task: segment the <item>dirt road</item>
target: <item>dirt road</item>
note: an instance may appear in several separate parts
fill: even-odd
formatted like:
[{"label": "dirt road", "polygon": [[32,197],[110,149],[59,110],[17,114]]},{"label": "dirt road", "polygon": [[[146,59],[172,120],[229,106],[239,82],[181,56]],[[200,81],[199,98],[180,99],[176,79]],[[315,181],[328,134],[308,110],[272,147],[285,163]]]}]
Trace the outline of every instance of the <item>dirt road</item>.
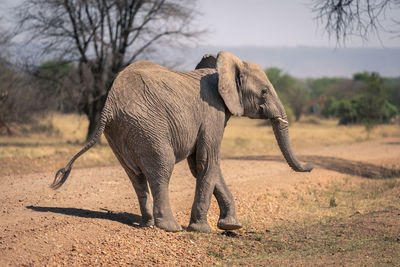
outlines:
[{"label": "dirt road", "polygon": [[[120,166],[83,169],[73,169],[68,181],[61,189],[54,191],[48,187],[53,178],[54,172],[38,173],[19,176],[0,177],[0,266],[15,265],[102,265],[146,265],[159,264],[204,265],[216,263],[218,258],[207,250],[207,242],[212,243],[214,238],[221,235],[215,226],[219,215],[215,199],[209,211],[209,222],[215,231],[211,234],[182,233],[167,233],[155,228],[141,228],[139,207],[131,184]],[[314,163],[315,169],[310,173],[296,173],[290,170],[280,154],[273,154],[231,157],[225,154],[222,161],[222,169],[224,176],[236,199],[238,216],[245,223],[251,218],[256,218],[251,222],[263,229],[270,229],[278,220],[286,221],[285,214],[279,211],[279,207],[263,204],[266,193],[285,191],[295,191],[304,188],[322,187],[334,181],[342,181],[344,177],[349,177],[355,183],[376,178],[392,177],[399,170],[400,158],[400,139],[382,139],[348,145],[313,148],[296,152],[301,160]],[[185,161],[176,165],[171,181],[170,190],[171,202],[176,218],[181,225],[187,226],[194,193],[194,181]],[[61,166],[54,166],[55,170]]]}]

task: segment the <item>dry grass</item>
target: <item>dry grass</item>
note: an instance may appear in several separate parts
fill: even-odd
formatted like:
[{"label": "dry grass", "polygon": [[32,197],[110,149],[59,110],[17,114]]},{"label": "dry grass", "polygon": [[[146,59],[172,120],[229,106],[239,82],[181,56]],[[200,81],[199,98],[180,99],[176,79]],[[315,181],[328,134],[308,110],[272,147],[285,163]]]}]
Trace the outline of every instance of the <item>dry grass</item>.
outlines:
[{"label": "dry grass", "polygon": [[[88,122],[85,116],[81,116],[74,114],[67,115],[61,114],[52,114],[41,120],[39,124],[34,126],[18,126],[22,132],[16,136],[0,136],[0,175],[5,175],[11,173],[24,173],[48,170],[54,171],[62,167],[70,157],[80,150],[84,143]],[[337,126],[337,120],[322,120],[311,117],[305,117],[301,122],[292,124],[289,131],[294,149],[300,149],[312,146],[321,146],[353,143],[363,141],[368,138],[372,139],[384,137],[400,137],[400,129],[399,125],[383,125],[378,127],[368,136],[363,126]],[[242,118],[231,118],[226,129],[222,145],[222,155],[254,155],[279,152],[271,127],[265,121]],[[118,164],[103,135],[101,145],[97,145],[76,162],[76,167],[107,166]]]},{"label": "dry grass", "polygon": [[[292,144],[295,149],[301,149],[311,147],[325,146],[343,144],[348,144],[365,141],[369,139],[385,138],[390,137],[400,137],[400,129],[399,125],[380,125],[368,134],[363,125],[343,126],[338,126],[338,120],[324,120],[313,117],[304,117],[301,121],[291,125],[289,131]],[[252,120],[245,118],[234,118],[229,121],[226,129],[222,146],[223,153],[235,154],[246,154],[250,155],[257,154],[264,154],[272,151],[277,153],[278,149],[272,129],[266,122],[258,120]]]},{"label": "dry grass", "polygon": [[[203,234],[183,232],[174,234],[159,234],[192,244],[201,253],[206,252],[206,256],[218,265],[299,265],[397,265],[400,258],[400,178],[376,179],[367,179],[357,175],[347,175],[339,171],[333,172],[312,172],[313,179],[306,178],[296,184],[277,186],[260,193],[241,191],[234,192],[237,210],[244,228],[236,232]],[[27,173],[47,170],[54,171],[61,167],[82,147],[86,132],[87,122],[83,116],[54,114],[43,121],[34,129],[28,129],[25,134],[11,137],[0,137],[0,176],[12,173]],[[385,125],[377,127],[368,135],[363,126],[337,126],[337,121],[306,117],[301,122],[291,125],[290,130],[291,139],[295,150],[300,149],[357,143],[368,139],[379,139],[389,137],[400,137],[400,127],[396,125]],[[228,124],[223,141],[222,150],[223,155],[262,155],[279,152],[271,127],[261,121],[242,118],[232,118]],[[113,165],[118,164],[104,138],[102,144],[94,147],[75,163],[82,167]],[[219,214],[214,200],[209,214]],[[218,215],[208,217],[215,226]],[[107,249],[114,247],[107,245]]]},{"label": "dry grass", "polygon": [[[397,264],[400,257],[400,203],[398,199],[400,192],[400,179],[377,180],[367,181],[354,177],[343,177],[341,181],[336,179],[326,183],[306,183],[283,189],[272,190],[261,196],[255,196],[249,195],[244,203],[238,202],[239,214],[246,214],[242,221],[244,228],[233,234],[214,236],[212,242],[203,236],[196,238],[208,244],[207,253],[224,265],[246,265],[250,266],[281,265],[298,266],[321,265],[377,265]],[[251,207],[249,212],[249,202]]]},{"label": "dry grass", "polygon": [[[14,136],[0,136],[0,176],[12,173],[18,174],[43,171],[54,171],[64,166],[71,157],[81,149],[84,143],[88,122],[85,117],[74,114],[69,115],[53,114],[46,118],[41,120],[38,125],[19,125],[20,133]],[[88,151],[80,160],[76,162],[76,166],[80,167],[103,166],[115,165],[117,162],[103,135],[101,144]]]}]

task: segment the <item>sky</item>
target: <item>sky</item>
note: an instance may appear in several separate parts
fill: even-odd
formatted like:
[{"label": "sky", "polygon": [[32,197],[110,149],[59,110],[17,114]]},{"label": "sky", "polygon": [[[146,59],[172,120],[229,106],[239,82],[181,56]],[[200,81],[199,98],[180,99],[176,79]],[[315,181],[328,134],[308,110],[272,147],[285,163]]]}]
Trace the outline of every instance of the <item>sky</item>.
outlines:
[{"label": "sky", "polygon": [[[200,27],[210,30],[200,41],[200,45],[223,46],[285,46],[290,47],[299,46],[336,47],[336,40],[328,36],[323,30],[322,26],[318,27],[317,23],[314,19],[315,15],[311,10],[311,4],[313,0],[201,0],[197,0],[197,8],[201,14],[198,21]],[[400,38],[391,38],[394,36],[381,31],[380,36],[381,41],[376,36],[372,36],[367,42],[363,41],[359,38],[351,38],[346,41],[345,47],[400,47]],[[6,16],[12,12],[14,6],[22,1],[20,0],[0,0],[0,16]],[[396,10],[391,14],[387,14],[395,18],[400,18],[400,10]],[[9,24],[8,19],[1,23]]]},{"label": "sky", "polygon": [[[337,76],[346,77],[351,77],[354,73],[364,71],[377,71],[385,76],[398,77],[400,68],[400,36],[394,39],[392,34],[381,32],[379,38],[373,35],[366,41],[358,37],[348,38],[344,44],[338,45],[334,37],[330,38],[323,28],[315,19],[316,14],[312,12],[312,4],[314,0],[197,0],[195,9],[200,14],[195,22],[199,28],[209,30],[206,34],[202,35],[197,43],[190,43],[189,47],[184,48],[178,47],[161,53],[165,57],[159,56],[149,58],[162,65],[169,64],[182,70],[188,70],[193,68],[204,53],[216,53],[221,50],[230,51],[243,60],[256,62],[264,68],[273,66],[278,67],[297,77],[333,77]],[[15,10],[15,6],[24,0],[0,0],[0,16],[4,17],[1,23],[3,28],[14,27],[10,16]],[[386,14],[388,18],[393,18],[400,21],[400,8]],[[30,49],[24,50],[15,54],[35,54],[35,45],[31,44]],[[383,25],[393,25],[392,20],[386,20]],[[400,31],[400,25],[397,24],[398,34]]]},{"label": "sky", "polygon": [[[336,47],[336,40],[328,36],[323,30],[322,25],[319,27],[314,19],[315,15],[311,10],[311,6],[312,0],[200,0],[198,3],[200,12],[203,13],[200,24],[211,30],[205,39],[201,43],[205,45],[224,46],[228,45],[233,46],[253,45],[258,46],[303,46]],[[346,41],[346,47],[400,47],[400,38],[392,38],[393,35],[381,32],[380,35],[381,42],[376,36],[372,36],[368,42],[364,42],[359,38],[351,38]],[[396,18],[400,18],[400,10],[396,10],[391,14],[386,14]],[[387,25],[391,25],[392,21],[387,21]]]}]

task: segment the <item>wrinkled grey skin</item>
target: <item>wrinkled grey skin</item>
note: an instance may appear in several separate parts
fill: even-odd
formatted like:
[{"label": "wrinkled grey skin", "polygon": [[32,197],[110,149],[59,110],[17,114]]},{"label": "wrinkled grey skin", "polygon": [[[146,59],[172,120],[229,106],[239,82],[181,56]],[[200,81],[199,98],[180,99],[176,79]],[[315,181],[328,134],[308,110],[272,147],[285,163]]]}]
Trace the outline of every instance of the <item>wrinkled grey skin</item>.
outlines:
[{"label": "wrinkled grey skin", "polygon": [[[174,218],[171,210],[168,192],[169,181],[175,163],[187,159],[192,173],[196,178],[195,196],[191,212],[191,217],[188,230],[210,232],[211,229],[206,220],[212,194],[216,197],[220,208],[219,228],[226,230],[238,229],[242,226],[236,216],[234,200],[222,176],[220,168],[220,148],[225,126],[231,115],[271,120],[275,135],[282,152],[289,165],[296,171],[311,171],[312,165],[301,165],[293,154],[289,140],[287,118],[283,107],[273,87],[262,69],[256,64],[242,61],[233,55],[226,52],[220,52],[216,58],[211,55],[206,55],[193,72],[176,72],[147,61],[141,61],[131,64],[118,75],[109,91],[101,116],[100,126],[95,136],[84,148],[73,157],[66,167],[58,171],[52,185],[53,188],[58,188],[64,183],[70,173],[73,162],[97,142],[103,131],[113,151],[128,175],[138,196],[143,224],[156,226],[167,231],[180,231],[181,227]],[[153,197],[154,203],[151,199],[148,186]]]}]

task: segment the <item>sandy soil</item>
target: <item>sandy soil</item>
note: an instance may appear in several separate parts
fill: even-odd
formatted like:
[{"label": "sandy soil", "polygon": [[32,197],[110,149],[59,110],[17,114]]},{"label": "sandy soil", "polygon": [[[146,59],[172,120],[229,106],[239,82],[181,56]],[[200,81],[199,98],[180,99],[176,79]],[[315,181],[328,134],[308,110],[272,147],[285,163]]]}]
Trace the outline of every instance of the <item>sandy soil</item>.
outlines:
[{"label": "sandy soil", "polygon": [[[73,169],[68,181],[61,189],[54,191],[48,187],[53,178],[54,172],[36,173],[19,176],[5,176],[0,178],[0,266],[15,265],[123,265],[157,265],[161,264],[176,265],[206,265],[215,263],[215,257],[206,252],[206,246],[197,242],[194,234],[182,233],[167,233],[155,228],[140,228],[140,213],[133,189],[121,166],[97,168]],[[244,218],[251,212],[265,192],[303,185],[319,185],[348,176],[356,180],[389,176],[399,168],[400,150],[400,139],[382,139],[377,141],[371,141],[347,145],[315,148],[296,152],[301,160],[314,163],[315,169],[310,173],[296,173],[290,170],[279,154],[231,157],[225,154],[222,161],[223,174],[237,201],[237,210],[239,218]],[[176,165],[171,181],[170,192],[172,207],[178,222],[187,227],[194,191],[194,181],[185,161]],[[204,237],[211,242],[214,236],[220,234],[216,227],[219,212],[214,199],[209,212],[209,221],[215,232]],[[264,218],[262,227],[267,229],[280,218],[274,215],[274,208],[267,214],[259,214]],[[55,171],[61,166],[54,166]]]}]

